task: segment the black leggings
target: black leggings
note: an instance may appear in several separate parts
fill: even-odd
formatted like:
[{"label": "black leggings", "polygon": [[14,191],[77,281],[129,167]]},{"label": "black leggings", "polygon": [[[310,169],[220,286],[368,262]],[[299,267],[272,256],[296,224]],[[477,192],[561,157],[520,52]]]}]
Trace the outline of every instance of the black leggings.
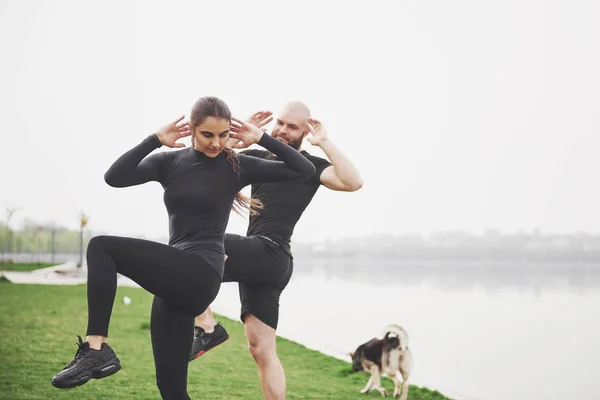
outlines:
[{"label": "black leggings", "polygon": [[117,273],[127,276],[148,291],[155,295],[152,307],[151,320],[151,333],[156,372],[157,383],[163,399],[173,400],[189,399],[187,392],[187,377],[188,361],[193,339],[194,315],[202,314],[218,293],[221,281],[213,266],[214,254],[209,251],[206,257],[174,248],[160,243],[137,239],[111,236],[97,236],[90,240],[87,251],[88,273],[88,322],[87,335],[95,335],[108,336],[108,328],[117,286]]}]

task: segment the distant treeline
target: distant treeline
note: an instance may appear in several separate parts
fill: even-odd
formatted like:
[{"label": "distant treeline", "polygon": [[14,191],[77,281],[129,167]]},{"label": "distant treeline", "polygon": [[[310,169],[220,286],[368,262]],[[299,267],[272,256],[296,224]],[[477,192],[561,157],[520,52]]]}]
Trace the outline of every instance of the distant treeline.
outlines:
[{"label": "distant treeline", "polygon": [[[0,250],[2,254],[9,253],[79,253],[79,247],[80,233],[79,231],[56,226],[47,226],[31,223],[27,223],[19,230],[7,229],[6,224],[0,223]],[[89,235],[84,232],[84,247],[89,240]]]},{"label": "distant treeline", "polygon": [[[487,260],[510,261],[540,261],[544,262],[563,261],[600,261],[600,235],[581,233],[570,235],[543,234],[537,230],[531,233],[503,234],[496,231],[489,231],[481,235],[458,232],[437,233],[426,237],[414,234],[400,235],[375,235],[357,238],[345,238],[340,240],[306,244],[293,243],[294,255],[306,258],[334,258],[338,259],[353,258],[411,260]],[[2,254],[11,253],[79,253],[79,231],[48,224],[43,225],[27,219],[20,230],[12,230],[0,221],[0,250]],[[90,231],[84,231],[84,251],[90,238],[96,234]]]},{"label": "distant treeline", "polygon": [[294,252],[297,256],[320,258],[350,258],[422,260],[488,260],[511,261],[541,261],[545,262],[562,261],[600,261],[600,236],[584,234],[570,235],[542,235],[542,233],[505,235],[492,231],[480,236],[463,233],[439,233],[426,238],[416,235],[380,235],[361,238],[351,238],[315,244],[294,245]]}]

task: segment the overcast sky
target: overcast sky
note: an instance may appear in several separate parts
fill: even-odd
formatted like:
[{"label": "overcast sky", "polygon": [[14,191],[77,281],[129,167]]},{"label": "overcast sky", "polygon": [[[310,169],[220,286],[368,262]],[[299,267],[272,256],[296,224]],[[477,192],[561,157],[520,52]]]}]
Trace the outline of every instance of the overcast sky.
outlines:
[{"label": "overcast sky", "polygon": [[[444,230],[482,231],[489,228],[510,232],[539,228],[544,232],[600,232],[600,193],[596,174],[600,169],[600,3],[593,0],[562,1],[522,0],[494,1],[470,0],[334,2],[316,1],[203,1],[177,2],[0,0],[0,203],[21,206],[11,225],[17,229],[24,217],[75,227],[81,208],[91,215],[89,229],[116,234],[166,236],[168,228],[160,184],[150,183],[136,188],[114,189],[104,183],[103,174],[116,158],[162,125],[189,111],[197,97],[216,94],[227,102],[236,116],[243,118],[257,109],[277,110],[288,100],[303,100],[328,129],[330,137],[355,164],[365,180],[364,188],[355,193],[339,193],[321,189],[297,226],[295,240],[301,242],[380,233],[428,233]],[[247,219],[232,215],[229,230],[243,234]],[[317,156],[323,153],[306,142],[304,147]]]}]

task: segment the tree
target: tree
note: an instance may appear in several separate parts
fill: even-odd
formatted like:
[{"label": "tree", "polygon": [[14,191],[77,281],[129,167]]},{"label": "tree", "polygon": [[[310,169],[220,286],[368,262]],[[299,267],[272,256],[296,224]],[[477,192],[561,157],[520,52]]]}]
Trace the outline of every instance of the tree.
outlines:
[{"label": "tree", "polygon": [[19,210],[19,207],[7,206],[6,209],[6,214],[7,212],[5,231],[4,239],[4,243],[2,247],[2,256],[1,260],[6,262],[5,258],[5,254],[9,251],[10,237],[10,220],[15,213]]},{"label": "tree", "polygon": [[80,217],[80,257],[79,261],[77,265],[77,268],[81,268],[83,263],[83,231],[88,222],[90,216],[86,216],[82,210]]}]

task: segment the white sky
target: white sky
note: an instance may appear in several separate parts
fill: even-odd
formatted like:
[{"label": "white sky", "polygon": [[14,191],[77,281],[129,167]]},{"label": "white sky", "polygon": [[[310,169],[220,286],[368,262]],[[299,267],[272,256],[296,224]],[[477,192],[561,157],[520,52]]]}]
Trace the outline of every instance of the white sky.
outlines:
[{"label": "white sky", "polygon": [[[320,190],[297,227],[295,241],[303,242],[375,233],[429,232],[453,229],[480,231],[489,227],[508,232],[538,227],[547,232],[600,231],[600,194],[595,173],[600,170],[600,115],[600,2],[592,0],[564,1],[520,0],[498,1],[376,1],[345,3],[314,1],[109,2],[0,0],[0,202],[23,207],[13,220],[16,227],[24,216],[76,227],[79,209],[91,214],[90,229],[112,233],[166,237],[168,227],[160,185],[153,183],[136,188],[112,189],[103,182],[103,173],[118,156],[170,120],[188,112],[195,99],[206,94],[222,97],[239,118],[261,108],[276,111],[287,100],[303,100],[326,125],[333,141],[354,161],[366,183],[360,192],[347,194]],[[244,233],[246,220],[232,215],[229,231]],[[307,143],[305,148],[316,155],[323,154]]]}]

